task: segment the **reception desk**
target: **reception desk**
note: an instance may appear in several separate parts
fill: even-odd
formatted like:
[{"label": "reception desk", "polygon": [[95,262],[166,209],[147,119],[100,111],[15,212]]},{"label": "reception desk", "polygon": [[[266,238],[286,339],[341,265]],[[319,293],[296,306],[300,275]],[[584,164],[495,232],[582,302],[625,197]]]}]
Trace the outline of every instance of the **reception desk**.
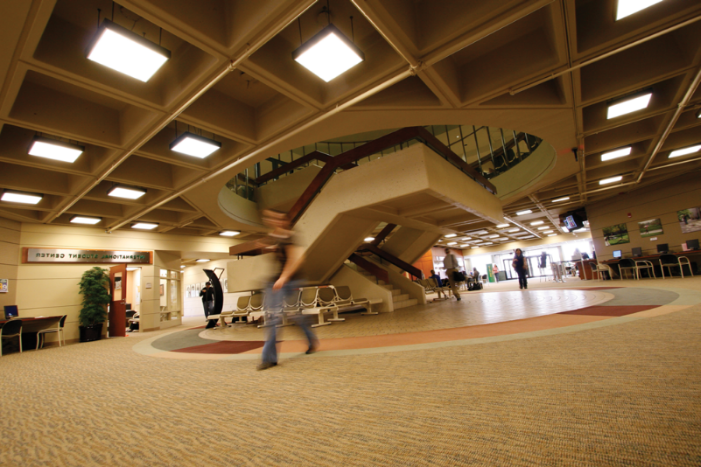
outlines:
[{"label": "reception desk", "polygon": [[587,259],[585,260],[573,260],[572,262],[574,263],[579,275],[580,279],[587,280],[598,279],[598,277],[594,277],[595,273],[592,269],[592,265],[597,265],[597,259]]}]

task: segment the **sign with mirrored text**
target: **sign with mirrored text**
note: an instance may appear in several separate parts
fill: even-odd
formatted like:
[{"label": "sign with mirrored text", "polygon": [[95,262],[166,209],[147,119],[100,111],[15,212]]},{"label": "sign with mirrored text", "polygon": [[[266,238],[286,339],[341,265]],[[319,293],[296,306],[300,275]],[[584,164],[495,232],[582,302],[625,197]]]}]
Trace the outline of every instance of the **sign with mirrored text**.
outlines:
[{"label": "sign with mirrored text", "polygon": [[147,251],[110,250],[58,249],[35,248],[24,248],[23,263],[100,263],[123,264],[152,264],[152,259],[151,252]]}]

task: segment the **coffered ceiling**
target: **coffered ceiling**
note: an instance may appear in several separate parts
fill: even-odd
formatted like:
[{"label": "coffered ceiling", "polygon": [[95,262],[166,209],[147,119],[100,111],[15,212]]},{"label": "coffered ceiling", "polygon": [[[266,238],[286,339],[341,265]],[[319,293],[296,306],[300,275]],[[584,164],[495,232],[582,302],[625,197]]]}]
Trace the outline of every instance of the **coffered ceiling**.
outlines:
[{"label": "coffered ceiling", "polygon": [[[615,22],[616,0],[491,0],[487,2],[460,0],[329,0],[330,19],[324,9],[328,2],[309,0],[119,0],[29,0],[4,3],[0,9],[0,188],[44,194],[37,206],[0,202],[0,216],[23,222],[67,224],[74,215],[102,217],[98,227],[110,230],[130,228],[134,221],[157,222],[157,231],[193,235],[216,235],[223,229],[251,230],[218,211],[216,194],[227,180],[260,160],[303,145],[357,133],[405,126],[439,124],[487,125],[535,134],[552,144],[559,156],[554,170],[519,194],[502,200],[506,217],[532,230],[529,222],[541,221],[554,228],[559,213],[701,168],[701,152],[671,159],[670,151],[701,143],[699,74],[701,59],[701,4],[696,0],[667,0]],[[86,52],[97,30],[98,18],[106,18],[171,51],[171,58],[146,84],[86,59]],[[366,60],[327,84],[291,59],[294,50],[328,24],[329,19],[364,52]],[[27,149],[36,134],[82,144],[86,151],[72,164],[27,155]],[[169,144],[187,128],[222,143],[221,149],[203,160],[170,151]],[[607,106],[614,100],[642,91],[653,92],[648,108],[607,120]],[[147,188],[146,196],[132,201],[107,197],[107,190],[117,183]],[[630,145],[629,156],[602,162],[601,154]],[[622,181],[600,186],[599,180],[622,175]],[[515,216],[527,208],[533,214]]]}]

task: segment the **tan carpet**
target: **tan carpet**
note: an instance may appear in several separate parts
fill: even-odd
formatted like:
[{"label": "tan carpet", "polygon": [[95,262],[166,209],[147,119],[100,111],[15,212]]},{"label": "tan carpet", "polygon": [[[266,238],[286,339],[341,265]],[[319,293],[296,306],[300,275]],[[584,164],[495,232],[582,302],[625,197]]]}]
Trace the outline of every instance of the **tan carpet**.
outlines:
[{"label": "tan carpet", "polygon": [[0,393],[2,397],[0,466],[64,466],[117,465],[152,466],[311,465],[353,466],[384,465],[418,466],[429,465],[701,465],[701,305],[678,312],[592,330],[529,339],[419,351],[342,357],[303,356],[282,360],[278,367],[259,373],[251,361],[166,360],[139,355],[130,350],[133,344],[154,334],[9,355],[0,358]]}]

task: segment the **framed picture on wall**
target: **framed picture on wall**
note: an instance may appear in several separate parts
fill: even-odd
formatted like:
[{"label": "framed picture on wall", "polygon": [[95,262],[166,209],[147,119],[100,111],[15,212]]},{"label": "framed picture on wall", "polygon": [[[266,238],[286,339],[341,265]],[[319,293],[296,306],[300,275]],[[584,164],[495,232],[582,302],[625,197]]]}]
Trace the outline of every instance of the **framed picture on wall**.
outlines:
[{"label": "framed picture on wall", "polygon": [[188,285],[186,287],[186,295],[185,293],[186,298],[189,298],[190,296],[191,291],[191,287],[192,286]]},{"label": "framed picture on wall", "polygon": [[663,234],[664,233],[661,221],[658,217],[657,219],[653,219],[644,221],[638,223],[640,231],[641,237],[645,238]]},{"label": "framed picture on wall", "polygon": [[626,223],[618,224],[608,227],[603,227],[603,233],[605,241],[606,246],[610,246],[629,243],[630,241]]},{"label": "framed picture on wall", "polygon": [[676,212],[679,220],[682,233],[689,233],[699,231],[701,230],[701,208],[697,207],[689,208]]}]

